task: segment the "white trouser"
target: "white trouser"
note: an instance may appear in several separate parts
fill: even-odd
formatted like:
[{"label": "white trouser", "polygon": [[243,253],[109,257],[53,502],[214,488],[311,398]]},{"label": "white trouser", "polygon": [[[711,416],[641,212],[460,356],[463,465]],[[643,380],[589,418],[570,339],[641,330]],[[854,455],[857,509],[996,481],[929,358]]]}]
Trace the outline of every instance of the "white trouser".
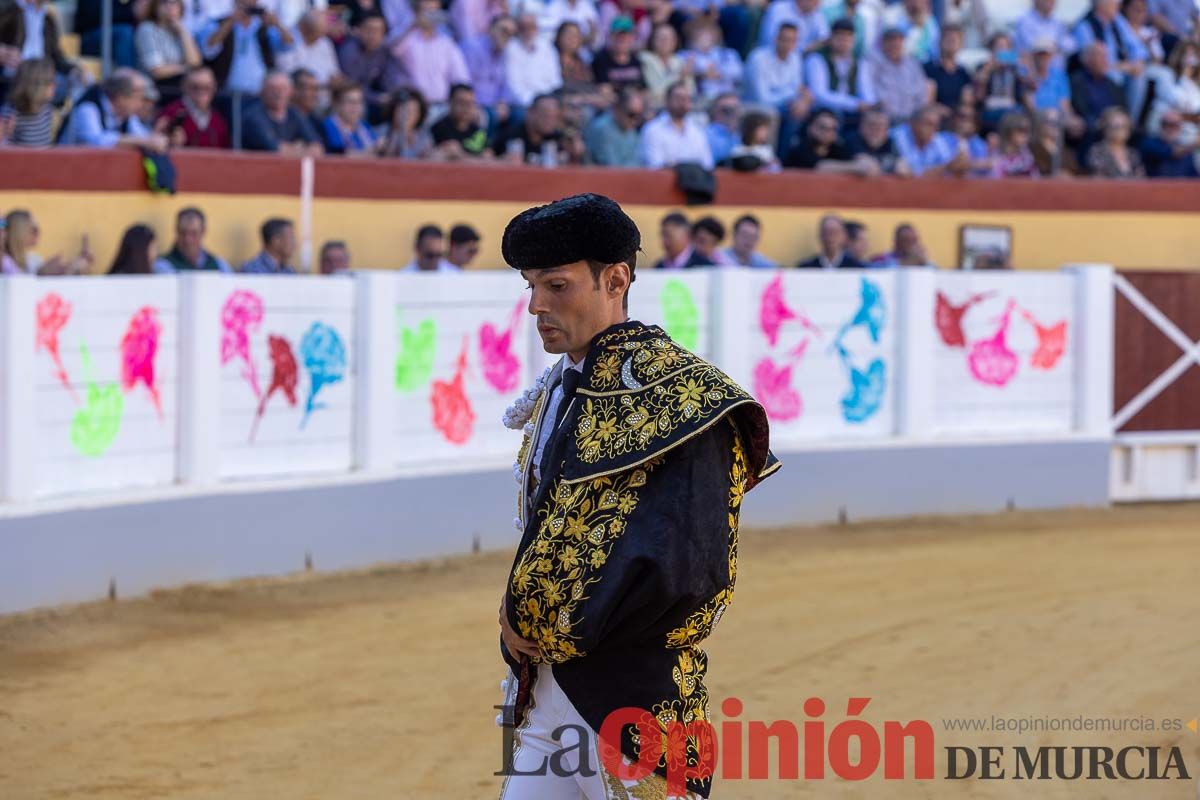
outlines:
[{"label": "white trouser", "polygon": [[[626,800],[631,797],[660,795],[629,794],[629,789],[653,786],[668,800],[678,797],[666,795],[666,780],[654,773],[638,781],[621,781],[605,771],[598,755],[598,737],[581,717],[556,681],[550,665],[539,665],[530,705],[521,726],[515,731],[512,775],[506,776],[499,800]],[[559,733],[560,739],[553,738],[553,732],[563,726],[577,726]],[[584,731],[585,741],[580,745],[578,730]],[[536,771],[545,773],[533,775],[522,774]],[[515,681],[510,671],[508,681]],[[587,760],[581,767],[584,752]],[[688,799],[697,797],[689,794]]]}]

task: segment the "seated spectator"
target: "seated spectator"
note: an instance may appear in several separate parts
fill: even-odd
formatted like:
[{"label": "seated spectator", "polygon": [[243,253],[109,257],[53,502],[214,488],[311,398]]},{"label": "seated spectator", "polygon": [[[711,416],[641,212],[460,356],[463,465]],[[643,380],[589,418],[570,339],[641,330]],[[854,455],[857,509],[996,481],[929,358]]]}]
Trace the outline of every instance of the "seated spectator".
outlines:
[{"label": "seated spectator", "polygon": [[597,53],[592,63],[593,73],[597,84],[611,86],[615,91],[626,87],[644,89],[646,85],[640,60],[635,55],[635,42],[634,23],[629,16],[618,16],[613,20],[605,49]]},{"label": "seated spectator", "polygon": [[[147,11],[145,3],[123,2],[112,3],[112,20],[111,51],[114,67],[137,68],[137,59],[135,45],[135,28]],[[101,57],[103,44],[102,25],[103,5],[109,0],[77,0],[73,23],[75,32],[80,38],[80,51],[82,55],[97,58]]]},{"label": "seated spectator", "polygon": [[738,218],[734,223],[732,237],[732,246],[722,252],[724,256],[723,263],[736,266],[771,269],[776,268],[777,264],[757,251],[761,235],[761,224],[757,217],[747,214]]},{"label": "seated spectator", "polygon": [[981,49],[986,41],[991,22],[985,0],[945,0],[942,11],[936,15],[943,32],[947,26],[959,27],[963,32],[963,45],[973,50]]},{"label": "seated spectator", "polygon": [[801,56],[821,46],[830,36],[830,25],[821,11],[819,0],[774,0],[767,5],[760,22],[759,46],[769,46],[776,41],[779,28],[785,24],[791,24],[796,27],[798,35],[795,47]]},{"label": "seated spectator", "polygon": [[743,63],[739,54],[721,43],[721,28],[708,17],[695,17],[687,23],[686,30],[688,48],[679,54],[688,67],[703,97],[714,100],[720,95],[727,93],[736,94],[740,92],[743,73]]},{"label": "seated spectator", "polygon": [[321,248],[319,259],[319,275],[335,275],[347,273],[351,270],[350,254],[346,242],[338,240],[325,241]]},{"label": "seated spectator", "polygon": [[138,116],[143,107],[148,86],[148,80],[133,69],[117,68],[99,84],[88,89],[76,102],[59,133],[58,144],[65,146],[79,146],[104,148],[125,147],[163,152],[167,149],[168,141],[165,135],[152,132],[144,126]]},{"label": "seated spectator", "polygon": [[1171,78],[1157,81],[1157,96],[1151,112],[1147,126],[1151,132],[1157,133],[1165,113],[1174,112],[1181,118],[1181,126],[1175,137],[1185,144],[1200,141],[1200,44],[1183,40],[1173,50],[1168,65]]},{"label": "seated spectator", "polygon": [[22,61],[18,66],[7,96],[7,102],[0,110],[0,119],[11,119],[11,129],[6,136],[0,136],[0,141],[10,145],[25,147],[49,147],[52,143],[53,108],[52,103],[55,92],[55,72],[52,60],[42,58]]},{"label": "seated spectator", "polygon": [[65,76],[73,71],[76,67],[65,55],[61,47],[61,24],[54,6],[47,0],[8,0],[0,5],[0,76],[12,76],[20,61],[32,59],[49,59],[54,65],[57,74]]},{"label": "seated spectator", "polygon": [[673,212],[664,216],[660,224],[660,237],[664,255],[655,265],[654,269],[687,269],[705,266],[713,266],[712,262],[695,251],[691,235],[691,226],[683,213]]},{"label": "seated spectator", "polygon": [[807,84],[812,94],[815,107],[831,110],[840,116],[849,116],[852,120],[859,114],[877,103],[868,61],[854,54],[854,23],[848,19],[840,19],[833,24],[831,38],[827,44],[807,57],[806,64]]},{"label": "seated spectator", "polygon": [[387,30],[385,18],[376,11],[363,16],[351,34],[342,41],[338,54],[341,69],[348,80],[362,87],[367,104],[369,121],[376,124],[384,120],[385,111],[390,101],[391,92],[402,85],[403,79],[400,66],[386,45]]},{"label": "seated spectator", "polygon": [[937,135],[941,115],[937,108],[931,106],[917,112],[909,123],[896,129],[893,135],[898,150],[913,176],[938,176],[965,171],[969,165],[970,156],[968,143],[968,152],[958,152],[950,138]]},{"label": "seated spectator", "polygon": [[231,143],[228,125],[224,118],[212,105],[216,92],[216,82],[212,71],[206,67],[200,67],[190,71],[183,81],[183,96],[167,105],[158,118],[165,121],[165,131],[171,140],[173,146],[201,148],[229,148]]},{"label": "seated spectator", "polygon": [[586,151],[592,163],[602,166],[632,168],[640,166],[639,149],[640,131],[645,115],[645,102],[639,90],[626,88],[621,91],[617,101],[610,111],[602,113],[593,119],[585,133]]},{"label": "seated spectator", "polygon": [[426,101],[418,91],[409,89],[400,89],[394,93],[386,114],[389,121],[386,132],[382,137],[384,141],[381,152],[381,156],[414,160],[427,159],[434,151],[433,139],[424,126],[428,111]]},{"label": "seated spectator", "polygon": [[1155,25],[1166,37],[1172,37],[1176,40],[1186,40],[1194,36],[1197,30],[1197,21],[1200,17],[1200,7],[1192,0],[1150,0],[1151,23]]},{"label": "seated spectator", "polygon": [[676,30],[677,34],[682,35],[683,27],[689,17],[688,13],[673,0],[644,0],[644,13],[638,20],[634,9],[636,24],[636,41],[638,50],[649,49],[654,28],[661,24],[669,24]]},{"label": "seated spectator", "polygon": [[1197,162],[1200,157],[1200,142],[1184,133],[1184,120],[1180,113],[1172,110],[1164,113],[1160,119],[1158,133],[1141,137],[1137,147],[1148,177],[1155,178],[1200,178]]},{"label": "seated spectator", "polygon": [[248,150],[275,152],[291,156],[319,155],[322,151],[319,136],[308,118],[290,104],[292,92],[292,84],[287,75],[279,72],[272,72],[262,81],[260,101],[252,106],[244,115],[243,128],[243,147]]},{"label": "seated spectator", "polygon": [[725,227],[718,219],[712,216],[703,216],[692,225],[692,244],[697,256],[715,265],[724,264],[724,256],[719,246],[725,237]]},{"label": "seated spectator", "polygon": [[485,35],[464,41],[462,47],[478,103],[487,108],[514,102],[508,83],[505,64],[505,52],[508,44],[516,34],[516,24],[509,16],[497,16],[491,23]]},{"label": "seated spectator", "polygon": [[462,51],[451,37],[442,31],[445,15],[438,0],[415,0],[416,17],[414,25],[402,33],[391,49],[393,54],[404,70],[410,85],[421,93],[427,102],[435,104],[448,101],[450,85],[470,82],[470,77]]},{"label": "seated spectator", "polygon": [[201,65],[201,56],[192,35],[183,24],[183,0],[150,0],[147,18],[138,25],[135,34],[135,45],[141,70],[149,75],[160,89],[172,92],[179,88],[186,72]]},{"label": "seated spectator", "polygon": [[1012,46],[1010,37],[1004,33],[996,33],[989,40],[990,57],[975,73],[975,94],[979,98],[985,130],[991,131],[1005,114],[1021,107],[1025,102],[1025,85],[1018,66],[1018,56]]},{"label": "seated spectator", "polygon": [[1072,113],[1070,103],[1070,84],[1065,71],[1058,63],[1062,60],[1057,57],[1054,39],[1046,38],[1034,44],[1031,57],[1032,67],[1028,75],[1031,91],[1025,93],[1025,104],[1033,112],[1049,109],[1057,110],[1065,119],[1072,119],[1076,137],[1083,134],[1083,122]]},{"label": "seated spectator", "polygon": [[869,261],[869,236],[865,225],[861,222],[843,220],[847,238],[846,248],[849,256],[865,266]]},{"label": "seated spectator", "polygon": [[444,273],[456,273],[461,271],[458,267],[447,261],[444,257],[444,249],[445,245],[444,236],[440,228],[434,225],[425,225],[419,228],[414,243],[414,259],[401,270],[407,272],[426,271]]},{"label": "seated spectator", "polygon": [[986,177],[993,174],[992,154],[988,143],[979,136],[979,124],[975,109],[972,105],[963,104],[956,108],[951,119],[950,130],[938,134],[938,138],[945,141],[947,151],[956,155],[947,166],[945,173],[958,177]]},{"label": "seated spectator", "polygon": [[1121,14],[1144,47],[1148,55],[1147,61],[1148,65],[1162,65],[1166,60],[1166,53],[1161,31],[1151,23],[1148,5],[1148,0],[1123,0],[1121,4]]},{"label": "seated spectator", "polygon": [[1132,123],[1130,117],[1122,108],[1110,107],[1101,115],[1100,126],[1103,138],[1094,144],[1087,152],[1086,163],[1088,171],[1093,177],[1123,179],[1145,177],[1145,172],[1138,151],[1129,146],[1132,130]]},{"label": "seated spectator", "polygon": [[[784,23],[779,28],[773,43],[756,48],[747,59],[746,72],[746,98],[751,102],[782,109],[802,97],[803,87],[802,63],[796,45],[798,38],[797,27],[792,23]],[[811,100],[803,109],[806,115]]]},{"label": "seated spectator", "polygon": [[204,249],[204,237],[206,233],[206,219],[204,213],[197,207],[185,207],[179,211],[176,217],[176,238],[170,250],[155,262],[153,271],[161,273],[170,273],[196,271],[206,271],[224,273],[233,272],[228,263]]},{"label": "seated spectator", "polygon": [[578,25],[569,21],[561,24],[556,33],[554,41],[555,50],[558,55],[563,95],[578,95],[586,103],[596,106],[606,106],[607,102],[598,93],[591,67],[583,47],[584,40]]},{"label": "seated spectator", "polygon": [[651,108],[660,108],[664,105],[666,90],[676,83],[683,83],[691,94],[695,94],[695,85],[686,63],[678,54],[678,35],[671,25],[663,23],[655,26],[651,35],[650,47],[639,54]]},{"label": "seated spectator", "polygon": [[1062,117],[1059,112],[1047,109],[1039,112],[1036,118],[1034,139],[1030,147],[1040,176],[1080,175],[1079,163],[1073,149],[1064,147],[1064,131],[1061,121]]},{"label": "seated spectator", "polygon": [[276,15],[270,11],[259,9],[256,0],[234,0],[233,14],[210,22],[200,32],[201,51],[223,90],[255,96],[259,93],[280,52],[293,45],[293,37],[280,23]]},{"label": "seated spectator", "polygon": [[517,18],[517,36],[509,41],[505,50],[505,68],[509,87],[517,103],[528,106],[536,96],[556,91],[563,83],[558,55],[551,43],[539,34],[537,18],[532,14],[526,13]]},{"label": "seated spectator", "polygon": [[480,250],[481,237],[477,230],[470,225],[460,224],[452,227],[449,236],[449,248],[446,259],[450,264],[460,269],[467,269],[470,263],[477,257]]},{"label": "seated spectator", "polygon": [[334,89],[331,112],[324,122],[322,133],[326,152],[330,155],[345,155],[355,157],[372,157],[378,154],[380,144],[365,120],[366,107],[362,89],[352,84],[343,84]]},{"label": "seated spectator", "polygon": [[272,218],[265,221],[261,227],[260,232],[263,249],[259,254],[242,265],[239,271],[248,274],[291,274],[296,271],[290,262],[296,251],[296,241],[294,227],[291,221],[280,218]]},{"label": "seated spectator", "polygon": [[1075,26],[1074,33],[1081,52],[1087,49],[1093,44],[1101,44],[1106,50],[1109,65],[1108,76],[1124,90],[1127,109],[1135,119],[1139,117],[1146,98],[1148,86],[1146,69],[1149,53],[1127,21],[1119,13],[1119,0],[1092,0],[1092,10]]},{"label": "seated spectator", "polygon": [[503,154],[503,158],[511,163],[523,163],[553,165],[558,163],[563,135],[563,105],[554,95],[540,95],[534,99],[522,122],[510,124],[497,135],[492,148],[494,154]]},{"label": "seated spectator", "polygon": [[847,250],[848,237],[843,221],[835,215],[826,215],[819,221],[818,234],[821,249],[812,257],[797,264],[797,268],[830,270],[841,269],[861,269],[864,265],[856,260]]},{"label": "seated spectator", "polygon": [[1121,87],[1109,77],[1107,49],[1101,43],[1093,43],[1081,50],[1081,63],[1083,67],[1071,77],[1071,102],[1073,110],[1084,120],[1084,127],[1090,136],[1097,135],[1101,116],[1109,107],[1125,105],[1125,96]]},{"label": "seated spectator", "polygon": [[4,247],[9,265],[8,270],[34,275],[49,275],[80,274],[89,272],[93,259],[87,245],[86,234],[79,255],[74,259],[66,260],[58,253],[45,260],[35,250],[39,241],[40,229],[36,221],[28,210],[14,209],[9,211],[4,220],[7,235]]},{"label": "seated spectator", "polygon": [[1033,8],[1017,20],[1014,27],[1014,44],[1019,53],[1026,55],[1033,53],[1035,45],[1048,39],[1054,43],[1056,51],[1063,56],[1073,55],[1078,47],[1075,38],[1066,25],[1055,17],[1056,0],[1033,0]]},{"label": "seated spectator", "polygon": [[277,68],[290,74],[299,69],[305,69],[313,74],[321,90],[325,92],[334,84],[345,81],[334,45],[328,35],[329,21],[326,12],[311,8],[300,17],[293,46],[278,56]]},{"label": "seated spectator", "polygon": [[881,110],[873,109],[863,113],[858,129],[849,136],[846,143],[849,154],[857,161],[868,159],[874,162],[880,174],[897,175],[907,175],[911,173],[902,158],[892,136],[887,114]]},{"label": "seated spectator", "polygon": [[593,0],[549,0],[541,13],[539,23],[542,31],[549,36],[554,36],[560,31],[563,25],[569,23],[575,26],[581,35],[582,46],[590,50],[598,39],[600,20],[599,13]]},{"label": "seated spectator", "polygon": [[821,4],[827,21],[830,25],[840,19],[850,19],[855,25],[855,41],[854,52],[857,57],[865,57],[871,49],[876,47],[879,36],[883,5],[873,0],[827,0]]},{"label": "seated spectator", "polygon": [[772,124],[771,118],[766,113],[754,111],[749,113],[742,119],[740,143],[731,151],[729,159],[731,167],[739,171],[779,172],[782,167],[774,149],[770,144]]},{"label": "seated spectator", "polygon": [[448,160],[490,158],[493,152],[488,148],[487,132],[481,125],[481,111],[475,100],[475,94],[472,88],[464,84],[457,84],[451,88],[449,113],[432,126],[430,132],[435,146],[441,156]]},{"label": "seated spectator", "polygon": [[925,74],[935,85],[934,102],[952,109],[964,102],[974,103],[975,98],[973,81],[970,75],[958,61],[958,57],[962,48],[963,36],[962,28],[956,25],[949,25],[942,28],[938,57],[925,64]]},{"label": "seated spectator", "polygon": [[905,34],[897,29],[888,29],[883,35],[879,52],[872,55],[871,74],[874,84],[875,95],[893,123],[905,122],[917,111],[931,102],[934,95],[934,85],[926,76],[921,64],[915,59],[905,54]]},{"label": "seated spectator", "polygon": [[783,165],[788,168],[812,170],[837,171],[851,161],[851,155],[839,135],[839,122],[837,117],[832,111],[821,110],[814,113],[807,126],[806,133],[802,140],[788,151],[783,160]]},{"label": "seated spectator", "polygon": [[[716,97],[708,109],[709,121],[706,133],[715,164],[720,164],[728,160],[736,147],[741,144],[742,134],[738,121],[741,114],[741,107],[735,94],[726,94]],[[767,116],[768,126],[772,120]]]},{"label": "seated spectator", "polygon": [[1014,110],[1001,119],[998,131],[998,141],[991,154],[992,169],[991,176],[996,178],[1019,177],[1035,177],[1039,175],[1034,157],[1030,148],[1032,125],[1026,113]]},{"label": "seated spectator", "polygon": [[882,23],[885,29],[900,30],[904,35],[904,52],[921,63],[926,63],[935,56],[940,37],[939,25],[931,10],[930,0],[902,0],[901,3],[892,4],[884,13]]},{"label": "seated spectator", "polygon": [[896,227],[894,234],[894,246],[893,250],[872,260],[868,266],[875,268],[893,268],[933,266],[914,226],[908,223],[902,223]]},{"label": "seated spectator", "polygon": [[642,164],[652,170],[684,163],[698,164],[705,169],[712,169],[715,162],[705,133],[698,123],[689,118],[691,110],[691,92],[685,83],[680,82],[671,86],[667,93],[665,110],[644,126],[641,132],[640,150]]},{"label": "seated spectator", "polygon": [[[323,93],[315,75],[305,68],[300,68],[291,73],[292,91],[290,105],[308,121],[314,131],[319,134],[324,126],[325,113],[328,106],[328,93]],[[322,94],[327,95],[323,100]]]},{"label": "seated spectator", "polygon": [[108,271],[109,275],[124,274],[148,275],[154,273],[154,266],[158,259],[155,231],[143,224],[136,224],[126,229],[122,237],[118,250]]}]

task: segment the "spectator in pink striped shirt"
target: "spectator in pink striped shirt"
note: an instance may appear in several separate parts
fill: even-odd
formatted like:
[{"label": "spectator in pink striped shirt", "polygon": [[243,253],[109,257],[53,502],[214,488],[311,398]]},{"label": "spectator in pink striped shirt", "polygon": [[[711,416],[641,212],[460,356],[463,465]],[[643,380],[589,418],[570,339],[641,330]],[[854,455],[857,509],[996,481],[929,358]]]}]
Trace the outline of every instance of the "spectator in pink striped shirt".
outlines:
[{"label": "spectator in pink striped shirt", "polygon": [[429,103],[443,103],[448,101],[450,86],[460,83],[470,84],[470,76],[462,51],[452,39],[440,30],[446,19],[438,0],[417,0],[416,24],[406,31],[393,46],[393,53],[406,72],[408,84],[419,91]]}]

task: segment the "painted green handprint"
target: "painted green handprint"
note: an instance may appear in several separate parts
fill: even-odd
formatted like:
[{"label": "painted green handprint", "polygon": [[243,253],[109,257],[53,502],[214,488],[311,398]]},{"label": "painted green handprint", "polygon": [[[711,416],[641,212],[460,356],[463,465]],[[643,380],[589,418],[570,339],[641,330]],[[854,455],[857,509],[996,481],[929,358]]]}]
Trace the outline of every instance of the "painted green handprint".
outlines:
[{"label": "painted green handprint", "polygon": [[664,283],[660,297],[664,327],[673,340],[688,350],[695,350],[698,344],[699,324],[699,311],[689,288],[681,280],[671,279]]},{"label": "painted green handprint", "polygon": [[396,360],[395,375],[395,385],[397,390],[403,392],[412,392],[422,387],[430,380],[433,370],[436,340],[436,326],[432,319],[427,318],[421,321],[415,329],[400,326],[400,345]]},{"label": "painted green handprint", "polygon": [[111,446],[120,428],[123,411],[124,398],[117,383],[112,383],[102,386],[93,380],[92,365],[86,346],[81,345],[81,354],[87,386],[85,405],[74,414],[70,431],[71,442],[81,454],[92,457],[102,455]]}]

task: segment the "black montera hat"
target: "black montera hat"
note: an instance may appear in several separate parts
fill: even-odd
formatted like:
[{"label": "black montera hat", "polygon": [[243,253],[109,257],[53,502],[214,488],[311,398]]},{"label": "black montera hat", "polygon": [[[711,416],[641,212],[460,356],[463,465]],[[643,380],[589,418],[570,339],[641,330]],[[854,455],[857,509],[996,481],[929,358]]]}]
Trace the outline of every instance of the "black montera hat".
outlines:
[{"label": "black montera hat", "polygon": [[511,220],[504,231],[502,243],[503,258],[513,268],[519,270],[546,269],[586,260],[609,264],[625,261],[633,267],[633,258],[640,248],[640,234],[635,223],[614,201],[601,195],[588,193],[576,195],[524,211]]}]

